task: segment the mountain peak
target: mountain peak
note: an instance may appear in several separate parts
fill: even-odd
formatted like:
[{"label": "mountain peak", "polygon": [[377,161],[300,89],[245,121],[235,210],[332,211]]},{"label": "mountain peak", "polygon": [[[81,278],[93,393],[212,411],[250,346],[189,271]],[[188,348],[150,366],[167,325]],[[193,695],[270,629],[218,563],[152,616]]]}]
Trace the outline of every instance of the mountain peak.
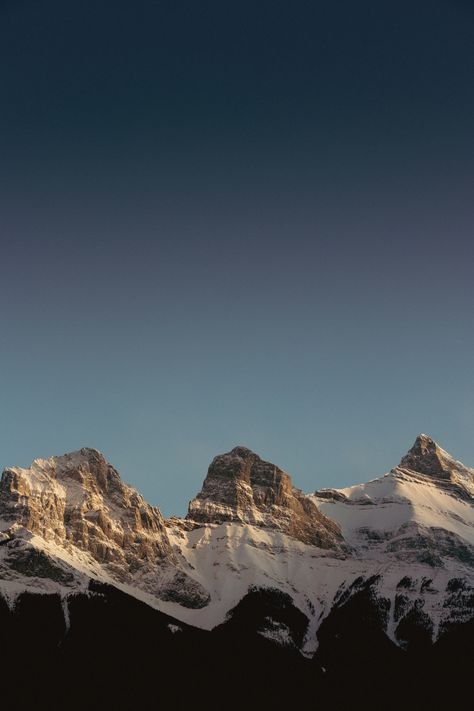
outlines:
[{"label": "mountain peak", "polygon": [[419,447],[438,447],[437,443],[428,435],[421,432],[416,438],[415,442],[412,449]]},{"label": "mountain peak", "polygon": [[293,487],[290,476],[276,465],[263,460],[256,454],[246,447],[239,446],[226,453],[216,456],[211,463],[201,491],[189,504],[188,519],[201,523],[221,523],[229,521],[237,521],[263,527],[277,529],[304,542],[323,547],[336,547],[341,539],[340,528],[324,516],[311,499]]},{"label": "mountain peak", "polygon": [[16,467],[9,467],[4,470],[1,487],[4,479],[9,480],[13,477],[23,482],[23,486],[35,490],[46,487],[54,490],[58,486],[62,487],[63,493],[67,493],[71,488],[72,484],[77,496],[78,490],[78,485],[83,492],[94,490],[106,494],[116,490],[122,490],[125,486],[122,482],[118,473],[101,452],[92,448],[85,447],[65,454],[52,456],[46,459],[39,458],[34,460],[28,468]]},{"label": "mountain peak", "polygon": [[407,453],[401,460],[399,467],[437,478],[446,479],[450,479],[453,467],[456,463],[454,459],[433,440],[432,438],[425,434],[419,434],[413,445]]},{"label": "mountain peak", "polygon": [[412,447],[401,460],[398,468],[408,470],[431,478],[437,481],[439,485],[453,487],[463,495],[467,493],[471,497],[474,493],[474,471],[453,458],[448,452],[443,449],[430,437],[421,433],[416,439]]},{"label": "mountain peak", "polygon": [[237,445],[231,450],[230,450],[229,454],[234,454],[243,458],[250,457],[256,457],[259,455],[256,455],[253,451],[246,447],[241,445]]},{"label": "mountain peak", "polygon": [[[37,553],[31,547],[65,553],[68,560],[80,560],[80,570],[85,565],[87,569],[121,583],[132,585],[163,600],[178,602],[186,607],[202,607],[208,603],[209,595],[200,584],[179,568],[168,535],[165,522],[159,509],[148,504],[137,491],[123,482],[119,474],[97,449],[83,448],[64,455],[34,460],[29,468],[11,467],[4,470],[0,483],[0,529],[3,542],[13,542],[12,551],[18,541],[20,554],[13,553],[12,564],[27,569],[35,569]],[[31,545],[31,533],[36,542]]]},{"label": "mountain peak", "polygon": [[100,563],[114,563],[126,567],[132,556],[153,559],[173,558],[162,515],[159,510],[147,504],[141,495],[122,481],[118,473],[99,451],[88,447],[70,453],[45,459],[35,459],[29,468],[11,467],[4,470],[0,483],[0,517],[6,526],[12,527],[12,531],[19,525],[28,531],[60,545],[77,547],[85,551]]}]

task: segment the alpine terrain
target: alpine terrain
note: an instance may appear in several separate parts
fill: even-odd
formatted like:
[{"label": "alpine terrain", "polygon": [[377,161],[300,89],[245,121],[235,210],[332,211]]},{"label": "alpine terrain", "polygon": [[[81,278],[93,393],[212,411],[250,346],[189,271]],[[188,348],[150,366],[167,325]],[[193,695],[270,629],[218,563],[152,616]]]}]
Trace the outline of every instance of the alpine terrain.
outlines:
[{"label": "alpine terrain", "polygon": [[469,676],[474,659],[474,471],[457,461],[426,435],[420,435],[398,466],[376,480],[342,489],[325,489],[306,494],[295,488],[289,475],[242,446],[215,457],[186,517],[167,519],[124,482],[99,451],[88,449],[33,462],[29,469],[5,468],[0,483],[0,625],[2,679],[0,690],[6,709],[73,708],[127,709],[172,707],[271,709],[443,708],[458,702],[471,709]]}]

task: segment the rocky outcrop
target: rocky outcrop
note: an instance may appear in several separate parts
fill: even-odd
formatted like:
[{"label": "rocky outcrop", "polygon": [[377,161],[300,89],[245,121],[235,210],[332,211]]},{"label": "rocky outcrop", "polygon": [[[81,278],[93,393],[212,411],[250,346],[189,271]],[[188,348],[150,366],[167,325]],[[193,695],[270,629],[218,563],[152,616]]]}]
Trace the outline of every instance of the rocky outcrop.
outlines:
[{"label": "rocky outcrop", "polygon": [[299,490],[293,487],[290,476],[273,464],[265,461],[248,449],[241,447],[236,447],[228,453],[215,457],[210,466],[201,492],[190,502],[187,519],[200,523],[222,523],[228,521],[235,521],[278,530],[305,543],[325,548],[338,547],[343,540],[339,527],[320,512],[315,503]]},{"label": "rocky outcrop", "polygon": [[432,439],[426,435],[422,434],[417,437],[413,446],[401,460],[399,465],[395,470],[404,470],[428,477],[442,486],[451,485],[458,488],[460,492],[471,496],[474,495],[474,470],[466,467],[460,462],[454,459],[449,453],[444,450]]},{"label": "rocky outcrop", "polygon": [[87,552],[98,562],[136,567],[146,561],[173,560],[173,555],[162,516],[158,509],[149,505],[137,491],[122,482],[118,473],[105,459],[101,453],[93,449],[84,448],[77,452],[44,460],[35,460],[29,469],[11,468],[4,471],[0,484],[0,518],[11,523],[14,528],[23,527],[32,533],[63,546],[73,545]]},{"label": "rocky outcrop", "polygon": [[179,590],[173,594],[186,606],[202,606],[208,603],[209,596],[199,583],[177,569],[177,560],[170,543],[163,517],[159,509],[148,504],[138,492],[123,482],[118,473],[106,460],[101,453],[93,449],[84,448],[79,451],[45,460],[35,460],[28,469],[14,467],[4,470],[0,484],[0,523],[2,544],[8,546],[8,554],[4,560],[10,571],[23,569],[28,566],[36,577],[43,577],[45,555],[14,545],[19,539],[36,540],[31,536],[40,538],[50,551],[63,551],[83,560],[96,573],[102,571],[113,579],[131,585],[160,597],[161,590],[165,598],[170,600],[173,593],[173,581]]},{"label": "rocky outcrop", "polygon": [[392,555],[404,562],[420,562],[435,568],[444,568],[446,560],[454,561],[464,566],[474,567],[474,547],[455,533],[440,527],[428,527],[412,521],[401,525],[387,540],[384,550],[387,558]]}]

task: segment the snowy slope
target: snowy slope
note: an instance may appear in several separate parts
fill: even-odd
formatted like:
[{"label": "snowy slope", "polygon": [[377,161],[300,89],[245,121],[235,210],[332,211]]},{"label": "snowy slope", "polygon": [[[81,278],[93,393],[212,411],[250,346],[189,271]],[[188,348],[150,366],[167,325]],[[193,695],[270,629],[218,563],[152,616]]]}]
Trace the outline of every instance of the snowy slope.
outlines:
[{"label": "snowy slope", "polygon": [[400,465],[385,475],[367,483],[336,490],[327,489],[315,493],[311,498],[326,515],[338,522],[348,543],[357,548],[364,548],[380,549],[380,541],[394,537],[404,526],[417,526],[421,529],[441,529],[452,534],[467,545],[474,545],[474,470],[469,469],[454,459],[425,435],[420,435],[411,450],[402,460]]},{"label": "snowy slope", "polygon": [[453,532],[474,546],[474,508],[471,501],[458,497],[448,490],[440,489],[435,483],[397,468],[382,477],[369,482],[342,489],[317,492],[311,497],[322,511],[330,518],[338,522],[347,541],[354,545],[359,543],[365,529],[382,533],[394,531],[403,525],[412,522],[428,527],[438,527]]},{"label": "snowy slope", "polygon": [[[289,476],[250,453],[251,466],[258,466],[257,483],[245,463],[250,455],[242,447],[225,456],[228,475],[236,484],[225,481],[224,495],[215,476],[205,490],[206,518],[214,509],[220,512],[218,520],[194,520],[191,513],[197,509],[202,519],[202,504],[191,506],[188,518],[164,520],[158,510],[148,505],[137,492],[123,484],[114,469],[93,449],[34,463],[29,470],[6,469],[0,487],[0,591],[11,605],[22,591],[59,592],[64,600],[65,617],[69,596],[86,592],[91,579],[111,584],[181,621],[210,630],[223,622],[252,588],[267,588],[287,593],[309,622],[301,651],[310,656],[318,646],[318,630],[325,619],[360,594],[365,593],[380,611],[380,625],[390,639],[403,646],[406,621],[422,625],[433,640],[452,622],[465,622],[473,616],[474,572],[474,475],[423,435],[395,469],[375,481],[339,490],[325,490],[306,497],[292,487]],[[261,633],[284,644],[289,637],[288,629],[270,622]],[[243,489],[250,509],[248,516],[239,497],[239,520],[235,520],[232,497]],[[223,499],[228,520],[221,521]],[[306,524],[312,532],[309,538],[303,531]]]},{"label": "snowy slope", "polygon": [[[380,478],[365,484],[338,490],[328,490],[309,496],[321,512],[341,527],[346,546],[340,549],[328,550],[308,545],[270,529],[231,522],[219,525],[208,524],[191,531],[169,522],[169,536],[183,564],[210,591],[211,601],[204,609],[189,612],[186,620],[197,625],[210,627],[221,622],[250,586],[273,587],[288,593],[310,621],[305,649],[308,653],[317,646],[317,629],[336,604],[352,589],[357,592],[364,580],[372,580],[371,593],[389,608],[384,625],[390,638],[398,642],[396,631],[399,622],[413,610],[427,615],[431,623],[430,634],[434,640],[442,628],[452,619],[468,619],[471,613],[470,591],[474,581],[474,472],[456,461],[429,438],[421,435],[397,468]],[[453,579],[466,580],[466,590],[457,596],[452,596]],[[417,469],[406,469],[407,464]]]}]

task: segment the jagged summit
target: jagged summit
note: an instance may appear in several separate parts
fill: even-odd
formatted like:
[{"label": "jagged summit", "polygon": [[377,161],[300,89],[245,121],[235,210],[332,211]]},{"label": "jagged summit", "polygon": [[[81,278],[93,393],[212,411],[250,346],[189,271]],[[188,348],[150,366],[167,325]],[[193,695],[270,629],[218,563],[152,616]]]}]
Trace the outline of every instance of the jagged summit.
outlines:
[{"label": "jagged summit", "polygon": [[[231,450],[230,450],[229,454],[234,454],[243,458],[260,458],[253,451],[246,447],[241,445],[237,445]],[[223,455],[217,455],[220,456],[225,456]]]},{"label": "jagged summit", "polygon": [[474,565],[474,517],[473,510],[474,488],[474,471],[457,461],[428,436],[422,434],[417,437],[413,446],[402,459],[399,465],[386,474],[368,482],[341,489],[327,489],[315,493],[315,500],[322,512],[340,523],[346,541],[356,549],[364,549],[365,553],[377,559],[395,558],[401,560],[428,564],[442,568],[447,560],[455,560]]},{"label": "jagged summit", "polygon": [[0,483],[0,516],[3,521],[23,526],[30,532],[60,544],[77,546],[85,550],[101,563],[126,563],[131,553],[152,559],[172,556],[162,516],[159,510],[149,505],[136,490],[122,482],[118,473],[99,451],[89,448],[83,448],[77,451],[47,459],[35,459],[29,468],[11,467],[4,470]]},{"label": "jagged summit", "polygon": [[414,445],[401,460],[397,469],[408,470],[428,477],[443,484],[453,484],[472,495],[474,491],[474,470],[467,467],[455,459],[427,435],[421,433],[416,439]]},{"label": "jagged summit", "polygon": [[[176,567],[176,557],[171,546],[163,517],[159,509],[147,503],[137,491],[123,482],[119,474],[98,450],[86,447],[79,450],[47,459],[35,459],[29,468],[11,467],[4,470],[0,483],[0,539],[8,545],[10,566],[33,571],[45,565],[38,548],[70,561],[75,560],[81,570],[84,566],[98,577],[132,586],[161,598],[178,600],[185,606],[198,606],[206,603],[209,596],[201,586]],[[71,573],[58,572],[59,579],[70,579]]]},{"label": "jagged summit", "polygon": [[424,434],[420,434],[416,439],[414,444],[402,459],[399,466],[414,471],[431,476],[442,478],[449,478],[450,472],[454,463],[454,459],[431,438]]},{"label": "jagged summit", "polygon": [[177,560],[170,543],[163,517],[159,509],[148,504],[137,491],[123,482],[118,473],[99,451],[91,448],[83,448],[77,451],[47,459],[35,459],[29,468],[11,467],[4,470],[0,483],[0,538],[16,551],[13,557],[14,565],[35,569],[38,553],[29,546],[32,539],[36,545],[76,561],[99,577],[132,586],[163,599],[175,599],[185,606],[197,606],[207,604],[208,596],[204,589],[177,567]]},{"label": "jagged summit", "polygon": [[237,446],[227,453],[216,456],[211,463],[201,491],[189,504],[188,519],[201,523],[221,523],[227,521],[237,521],[259,526],[277,529],[304,542],[327,548],[336,547],[342,539],[338,526],[321,514],[315,504],[299,490],[293,487],[290,476],[274,464],[263,460],[248,448]]},{"label": "jagged summit", "polygon": [[61,455],[57,455],[46,459],[41,458],[33,460],[29,468],[15,467],[7,467],[3,473],[3,477],[7,478],[12,475],[20,477],[32,487],[37,488],[43,484],[48,485],[52,480],[56,482],[66,482],[70,479],[76,480],[85,487],[97,487],[101,490],[106,491],[112,487],[120,486],[121,482],[119,474],[100,451],[92,448],[84,447],[78,450]]},{"label": "jagged summit", "polygon": [[[54,455],[47,458],[38,458],[34,459],[31,466],[35,465],[40,466],[51,466],[55,465],[60,466],[67,466],[71,464],[80,462],[81,460],[88,461],[92,459],[98,459],[105,460],[105,457],[103,453],[97,449],[90,447],[83,447],[79,449],[59,455]],[[18,469],[21,467],[7,467],[7,469]]]}]

